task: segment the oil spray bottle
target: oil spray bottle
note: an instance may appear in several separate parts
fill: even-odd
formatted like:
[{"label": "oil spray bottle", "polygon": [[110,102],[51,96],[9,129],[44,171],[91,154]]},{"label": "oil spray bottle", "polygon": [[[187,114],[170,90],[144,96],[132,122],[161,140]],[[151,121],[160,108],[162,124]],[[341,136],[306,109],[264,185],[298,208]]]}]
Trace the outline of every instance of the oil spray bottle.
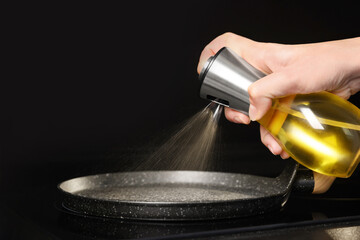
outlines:
[{"label": "oil spray bottle", "polygon": [[[360,161],[360,109],[349,102],[333,94],[325,92],[300,95],[293,95],[282,98],[274,99],[271,109],[258,122],[266,128],[277,140],[285,151],[296,161],[312,170],[326,175],[346,178],[351,176]],[[249,103],[248,87],[255,81],[266,75],[255,68],[235,53],[231,49],[224,47],[214,56],[210,57],[204,66],[199,76],[201,83],[200,96],[236,110],[248,115]]]}]

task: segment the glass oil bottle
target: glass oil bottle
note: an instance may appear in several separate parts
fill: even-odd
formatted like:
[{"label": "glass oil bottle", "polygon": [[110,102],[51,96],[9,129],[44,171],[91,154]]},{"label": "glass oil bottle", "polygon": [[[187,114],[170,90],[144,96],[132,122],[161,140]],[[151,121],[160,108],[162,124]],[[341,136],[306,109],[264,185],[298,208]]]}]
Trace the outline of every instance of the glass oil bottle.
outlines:
[{"label": "glass oil bottle", "polygon": [[[299,94],[273,100],[272,108],[258,122],[271,133],[286,152],[296,161],[312,170],[326,175],[346,178],[351,176],[360,161],[360,109],[349,102],[333,94],[326,92],[322,92],[303,95]],[[255,81],[265,76],[265,74],[253,67],[229,48],[223,48],[214,56],[209,58],[202,70],[199,77],[201,81],[200,96],[244,113],[248,115],[249,102],[248,87]]]}]

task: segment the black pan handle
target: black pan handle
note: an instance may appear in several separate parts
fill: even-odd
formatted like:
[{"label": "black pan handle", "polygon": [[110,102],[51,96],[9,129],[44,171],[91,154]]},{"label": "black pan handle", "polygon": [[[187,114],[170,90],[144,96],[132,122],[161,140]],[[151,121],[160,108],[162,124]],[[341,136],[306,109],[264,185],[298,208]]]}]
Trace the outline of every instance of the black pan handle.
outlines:
[{"label": "black pan handle", "polygon": [[297,170],[297,171],[292,188],[292,193],[296,195],[302,195],[306,194],[307,195],[312,193],[314,189],[315,184],[314,179],[313,171],[311,170],[300,166]]}]

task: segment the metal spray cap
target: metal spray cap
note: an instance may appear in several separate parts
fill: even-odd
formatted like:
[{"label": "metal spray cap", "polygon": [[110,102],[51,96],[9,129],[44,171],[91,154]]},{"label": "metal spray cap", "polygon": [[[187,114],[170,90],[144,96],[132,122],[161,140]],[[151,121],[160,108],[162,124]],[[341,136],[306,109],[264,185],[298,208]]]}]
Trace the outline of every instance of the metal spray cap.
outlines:
[{"label": "metal spray cap", "polygon": [[248,87],[257,80],[265,76],[265,74],[251,65],[229,48],[225,47],[221,49],[213,56],[208,59],[200,73],[199,78],[201,82],[200,95],[202,98],[211,100],[223,105],[234,109],[248,115],[249,106],[250,104],[248,92]]}]

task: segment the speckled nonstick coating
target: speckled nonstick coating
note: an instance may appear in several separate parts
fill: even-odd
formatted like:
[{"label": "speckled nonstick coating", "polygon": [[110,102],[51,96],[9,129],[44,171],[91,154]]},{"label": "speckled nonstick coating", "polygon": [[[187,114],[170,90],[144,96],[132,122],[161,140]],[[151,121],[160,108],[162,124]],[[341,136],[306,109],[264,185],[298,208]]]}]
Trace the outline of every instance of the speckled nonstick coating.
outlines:
[{"label": "speckled nonstick coating", "polygon": [[290,161],[282,172],[277,178],[272,178],[241,174],[214,172],[192,171],[158,171],[124,172],[95,175],[76,178],[61,183],[58,187],[63,197],[62,204],[64,208],[78,213],[98,216],[131,219],[162,220],[174,220],[178,221],[189,220],[222,219],[260,214],[280,209],[286,202],[290,193],[291,187],[295,180],[298,165],[294,161]]}]

